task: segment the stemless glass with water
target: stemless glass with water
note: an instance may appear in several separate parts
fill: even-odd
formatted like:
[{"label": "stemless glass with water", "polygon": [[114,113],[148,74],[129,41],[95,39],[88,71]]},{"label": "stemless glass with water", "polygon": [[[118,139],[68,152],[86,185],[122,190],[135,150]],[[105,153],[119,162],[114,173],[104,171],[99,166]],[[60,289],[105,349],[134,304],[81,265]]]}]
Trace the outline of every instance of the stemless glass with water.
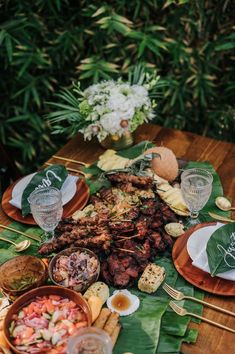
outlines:
[{"label": "stemless glass with water", "polygon": [[184,171],[181,176],[181,189],[184,200],[190,212],[191,222],[196,223],[198,222],[192,222],[192,219],[198,219],[199,211],[204,207],[208,200],[211,194],[212,188],[213,177],[210,172],[206,170],[198,168],[189,169]]},{"label": "stemless glass with water", "polygon": [[63,212],[62,197],[61,191],[56,188],[52,187],[47,187],[45,188],[41,188],[37,189],[31,193],[28,199],[30,206],[31,212],[35,221],[45,232],[43,239],[43,241],[47,241],[51,240],[54,236],[54,231],[60,220]]},{"label": "stemless glass with water", "polygon": [[85,327],[87,328],[82,328],[78,330],[78,331],[74,336],[69,338],[67,350],[67,354],[112,354],[112,342],[110,336],[103,330],[98,328],[92,327]]}]

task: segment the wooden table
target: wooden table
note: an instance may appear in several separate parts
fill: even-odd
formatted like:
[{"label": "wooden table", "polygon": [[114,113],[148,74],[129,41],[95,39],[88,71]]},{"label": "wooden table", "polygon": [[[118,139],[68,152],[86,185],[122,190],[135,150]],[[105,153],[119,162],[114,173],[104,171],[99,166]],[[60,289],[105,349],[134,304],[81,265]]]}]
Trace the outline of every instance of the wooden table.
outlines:
[{"label": "wooden table", "polygon": [[[149,140],[159,145],[163,145],[173,150],[178,158],[194,161],[209,161],[214,167],[221,178],[224,189],[224,194],[235,201],[235,146],[234,144],[216,140],[196,135],[192,133],[185,132],[172,129],[163,128],[159,126],[150,124],[145,124],[136,131],[135,138],[135,143],[145,140]],[[192,324],[191,327],[198,328],[199,334],[196,344],[191,345],[183,344],[182,348],[182,352],[186,354],[235,354],[235,348],[234,341],[235,335],[204,323],[199,324],[201,325]],[[82,136],[78,135],[67,143],[62,149],[58,151],[58,155],[90,163],[96,160],[100,154],[105,151],[96,141],[88,142],[84,142]],[[220,313],[204,307],[203,315],[213,320],[224,324],[235,329],[235,318]],[[234,298],[228,298],[216,296],[208,294],[204,299],[214,304],[231,310],[235,312],[235,305]],[[6,225],[12,221],[0,210],[0,222]],[[76,168],[77,166],[70,163],[65,163],[71,167]],[[53,163],[53,158],[49,160]],[[235,212],[232,216],[235,217]]]}]

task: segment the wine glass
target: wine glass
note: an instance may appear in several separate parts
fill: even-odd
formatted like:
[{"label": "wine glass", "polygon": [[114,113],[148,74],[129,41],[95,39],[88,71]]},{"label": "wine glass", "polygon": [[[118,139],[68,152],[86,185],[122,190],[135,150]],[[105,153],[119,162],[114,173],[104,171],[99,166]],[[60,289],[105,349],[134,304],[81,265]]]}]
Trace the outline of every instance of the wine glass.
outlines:
[{"label": "wine glass", "polygon": [[112,354],[112,344],[110,336],[103,330],[98,328],[92,327],[86,327],[78,330],[78,332],[73,336],[69,338],[68,342],[67,353],[70,354],[92,354],[96,353],[103,354]]},{"label": "wine glass", "polygon": [[52,187],[47,187],[43,188],[40,188],[33,191],[30,195],[28,199],[30,206],[31,212],[36,223],[45,231],[43,239],[44,242],[49,242],[54,236],[54,231],[60,220],[63,212],[62,197],[61,191],[56,188]]},{"label": "wine glass", "polygon": [[184,200],[190,212],[190,218],[189,224],[193,225],[199,223],[200,221],[198,218],[199,212],[206,204],[211,194],[212,188],[213,177],[211,173],[204,169],[198,168],[189,169],[184,171],[181,176],[181,189]]}]

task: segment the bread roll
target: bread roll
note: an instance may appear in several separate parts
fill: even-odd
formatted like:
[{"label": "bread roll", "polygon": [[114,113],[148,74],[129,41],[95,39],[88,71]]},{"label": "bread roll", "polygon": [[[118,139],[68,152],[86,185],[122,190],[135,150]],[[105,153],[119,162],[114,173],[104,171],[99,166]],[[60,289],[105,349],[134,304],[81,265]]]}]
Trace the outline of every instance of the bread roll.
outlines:
[{"label": "bread roll", "polygon": [[88,300],[90,296],[96,296],[100,298],[102,302],[102,306],[104,304],[109,297],[110,296],[109,289],[109,287],[103,282],[99,281],[94,283],[87,289],[83,296],[86,300]]}]

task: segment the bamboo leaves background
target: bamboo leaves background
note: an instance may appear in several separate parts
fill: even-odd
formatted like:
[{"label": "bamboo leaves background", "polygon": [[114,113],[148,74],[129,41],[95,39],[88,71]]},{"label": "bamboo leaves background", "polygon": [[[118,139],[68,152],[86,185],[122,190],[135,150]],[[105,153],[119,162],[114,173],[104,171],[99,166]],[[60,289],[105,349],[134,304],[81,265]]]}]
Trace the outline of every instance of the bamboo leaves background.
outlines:
[{"label": "bamboo leaves background", "polygon": [[[235,4],[232,0],[223,1],[199,0],[195,1],[179,0],[119,0],[109,1],[81,0],[36,0],[32,2],[25,0],[0,1],[1,22],[0,27],[0,55],[1,69],[0,92],[0,140],[9,147],[23,172],[29,172],[35,168],[63,144],[69,136],[52,136],[50,124],[43,117],[54,109],[46,102],[55,100],[55,95],[61,89],[70,88],[73,81],[82,80],[82,89],[94,82],[116,78],[121,75],[127,78],[131,68],[139,62],[144,63],[148,69],[157,68],[163,84],[162,97],[159,105],[156,123],[169,127],[188,130],[219,139],[234,141],[235,123],[234,97],[235,91],[235,29],[234,22]],[[70,104],[61,101],[62,105]],[[76,132],[71,130],[70,135]]]}]

